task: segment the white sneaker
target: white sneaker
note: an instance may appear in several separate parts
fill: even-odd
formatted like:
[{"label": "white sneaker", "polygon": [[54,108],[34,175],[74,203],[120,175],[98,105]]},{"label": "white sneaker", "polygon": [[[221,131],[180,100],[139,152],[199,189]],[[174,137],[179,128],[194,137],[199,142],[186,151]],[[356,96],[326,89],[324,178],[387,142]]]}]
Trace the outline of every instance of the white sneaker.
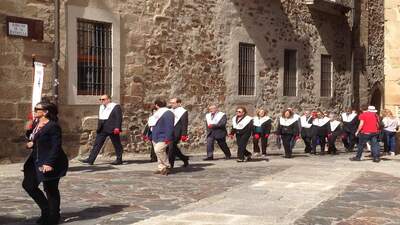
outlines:
[{"label": "white sneaker", "polygon": [[395,152],[390,152],[390,156],[395,156]]}]

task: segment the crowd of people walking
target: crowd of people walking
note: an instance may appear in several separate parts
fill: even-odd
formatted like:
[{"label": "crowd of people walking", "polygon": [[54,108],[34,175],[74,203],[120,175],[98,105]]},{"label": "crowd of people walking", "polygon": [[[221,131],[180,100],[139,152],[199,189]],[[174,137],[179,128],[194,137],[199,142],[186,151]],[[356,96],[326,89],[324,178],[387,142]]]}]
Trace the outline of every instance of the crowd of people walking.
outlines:
[{"label": "crowd of people walking", "polygon": [[[370,148],[373,162],[380,162],[380,141],[384,143],[384,153],[394,155],[396,148],[396,133],[400,125],[399,121],[390,110],[386,109],[379,116],[374,106],[362,106],[360,111],[348,107],[342,114],[320,110],[304,111],[301,116],[291,108],[287,108],[274,121],[268,114],[267,110],[260,108],[255,111],[255,116],[250,116],[246,108],[242,106],[237,107],[231,122],[232,126],[228,128],[228,115],[218,109],[218,105],[210,105],[204,119],[206,134],[206,154],[205,161],[214,160],[214,145],[216,141],[228,161],[233,156],[227,142],[227,137],[236,140],[237,158],[237,163],[251,161],[253,157],[260,157],[267,161],[268,147],[273,136],[278,149],[283,146],[285,158],[292,158],[294,147],[301,137],[304,142],[304,152],[316,155],[318,145],[320,155],[329,154],[335,155],[339,152],[336,144],[338,139],[342,140],[345,151],[350,152],[357,146],[356,156],[350,158],[351,161],[361,161],[362,155],[365,148]],[[34,110],[33,118],[26,128],[27,148],[31,150],[30,156],[24,165],[24,172],[23,187],[41,209],[42,214],[36,223],[41,224],[57,224],[60,218],[60,194],[58,188],[60,178],[66,175],[68,168],[68,160],[62,148],[61,139],[61,129],[58,123],[58,111],[56,105],[45,101],[37,104]],[[143,133],[143,139],[151,144],[151,161],[157,161],[157,169],[154,174],[168,175],[174,166],[176,158],[182,159],[184,168],[189,165],[189,157],[180,150],[179,143],[188,141],[189,112],[182,105],[182,100],[178,98],[171,98],[168,103],[160,99],[155,100],[153,109]],[[99,115],[96,140],[88,158],[81,160],[82,163],[93,164],[107,137],[110,138],[116,153],[116,160],[111,164],[118,165],[123,163],[122,157],[123,151],[120,136],[122,129],[122,110],[120,105],[112,102],[110,96],[104,94],[100,99]],[[253,151],[249,151],[247,147],[249,142],[253,142]],[[45,194],[38,188],[42,182]]]}]

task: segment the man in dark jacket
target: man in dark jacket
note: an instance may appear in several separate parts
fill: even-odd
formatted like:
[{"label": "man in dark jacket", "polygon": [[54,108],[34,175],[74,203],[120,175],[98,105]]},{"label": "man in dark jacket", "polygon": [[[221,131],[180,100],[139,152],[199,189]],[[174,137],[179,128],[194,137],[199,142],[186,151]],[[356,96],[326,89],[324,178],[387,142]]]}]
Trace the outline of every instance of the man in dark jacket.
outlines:
[{"label": "man in dark jacket", "polygon": [[175,158],[177,157],[181,159],[184,163],[183,167],[187,167],[189,164],[189,157],[183,154],[177,145],[181,142],[180,141],[184,142],[188,141],[188,111],[181,106],[182,102],[180,98],[171,98],[170,101],[171,110],[174,114],[175,119],[174,120],[174,137],[173,141],[169,144],[168,151],[169,161],[172,169],[174,166]]},{"label": "man in dark jacket", "polygon": [[110,137],[112,143],[115,149],[116,155],[116,160],[111,164],[118,165],[122,164],[122,156],[123,148],[120,140],[120,136],[122,123],[122,111],[120,105],[115,103],[111,102],[111,98],[107,95],[103,95],[100,99],[101,103],[99,110],[99,117],[97,130],[97,134],[93,148],[88,158],[80,161],[87,164],[94,165],[93,164],[105,141],[107,137]]},{"label": "man in dark jacket", "polygon": [[217,105],[212,105],[208,107],[209,112],[206,116],[207,138],[207,157],[203,160],[213,160],[214,146],[214,142],[216,141],[225,155],[225,159],[231,159],[231,153],[226,141],[227,132],[226,128],[227,118],[226,114],[218,111]]},{"label": "man in dark jacket", "polygon": [[153,143],[154,149],[157,156],[158,164],[158,170],[155,172],[156,174],[167,175],[171,166],[169,162],[168,156],[166,151],[168,146],[172,141],[174,137],[174,115],[166,106],[166,102],[162,100],[156,100],[154,104],[157,111],[149,118],[148,125],[152,128],[151,139]]}]

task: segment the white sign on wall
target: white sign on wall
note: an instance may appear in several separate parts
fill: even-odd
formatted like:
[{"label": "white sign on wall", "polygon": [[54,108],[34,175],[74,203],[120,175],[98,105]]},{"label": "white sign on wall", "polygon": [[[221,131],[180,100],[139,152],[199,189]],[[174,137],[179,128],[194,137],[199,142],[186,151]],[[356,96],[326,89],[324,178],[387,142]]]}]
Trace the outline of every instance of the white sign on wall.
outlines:
[{"label": "white sign on wall", "polygon": [[13,35],[18,36],[28,37],[28,24],[18,23],[13,22],[9,22],[8,26],[9,32],[8,30],[9,35]]},{"label": "white sign on wall", "polygon": [[33,85],[32,102],[32,112],[34,109],[35,105],[41,101],[42,91],[44,75],[44,64],[36,62],[34,64],[34,81]]}]

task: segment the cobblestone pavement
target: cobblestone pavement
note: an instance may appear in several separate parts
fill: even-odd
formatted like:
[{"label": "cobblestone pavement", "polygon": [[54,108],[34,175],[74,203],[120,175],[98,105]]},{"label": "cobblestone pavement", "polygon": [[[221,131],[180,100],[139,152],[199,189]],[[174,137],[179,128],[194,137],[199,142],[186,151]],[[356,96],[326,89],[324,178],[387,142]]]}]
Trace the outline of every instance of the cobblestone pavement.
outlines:
[{"label": "cobblestone pavement", "polygon": [[[190,168],[178,167],[183,164],[179,161],[174,173],[166,177],[152,174],[157,164],[149,162],[143,157],[136,157],[121,166],[110,166],[104,158],[94,166],[88,166],[72,161],[68,176],[62,179],[60,188],[62,197],[62,214],[63,224],[79,225],[106,224],[140,224],[163,225],[230,224],[241,225],[256,224],[337,225],[400,225],[400,157],[387,157],[379,165],[366,158],[361,162],[351,162],[347,159],[353,154],[314,156],[302,154],[298,148],[294,159],[285,159],[277,152],[272,152],[269,162],[260,159],[247,163],[237,163],[233,160],[216,160],[209,162],[202,161],[200,156],[192,156]],[[21,184],[22,175],[19,171],[21,164],[0,166],[0,224],[33,224],[40,212],[33,202],[22,189]]]},{"label": "cobblestone pavement", "polygon": [[[176,168],[174,173],[166,177],[158,175],[153,175],[154,163],[149,164],[142,170],[134,170],[135,165],[147,162],[143,160],[134,160],[121,167],[116,167],[103,164],[92,167],[73,164],[67,177],[62,179],[60,188],[62,197],[62,217],[65,224],[129,224],[179,208],[183,206],[225,191],[235,186],[248,182],[261,176],[275,173],[284,169],[284,166],[265,167],[257,166],[249,168],[245,166],[235,167],[237,163],[230,159],[232,167],[224,168],[216,168],[213,163],[202,162],[198,156],[188,168]],[[21,177],[11,177],[0,180],[0,224],[34,224],[34,219],[40,212],[21,188]]]},{"label": "cobblestone pavement", "polygon": [[341,193],[338,196],[324,202],[308,212],[304,217],[296,221],[295,225],[308,225],[313,224],[328,225],[332,224],[343,225],[400,225],[400,179],[383,173],[371,172],[367,173],[363,173],[360,177],[356,179]]}]

